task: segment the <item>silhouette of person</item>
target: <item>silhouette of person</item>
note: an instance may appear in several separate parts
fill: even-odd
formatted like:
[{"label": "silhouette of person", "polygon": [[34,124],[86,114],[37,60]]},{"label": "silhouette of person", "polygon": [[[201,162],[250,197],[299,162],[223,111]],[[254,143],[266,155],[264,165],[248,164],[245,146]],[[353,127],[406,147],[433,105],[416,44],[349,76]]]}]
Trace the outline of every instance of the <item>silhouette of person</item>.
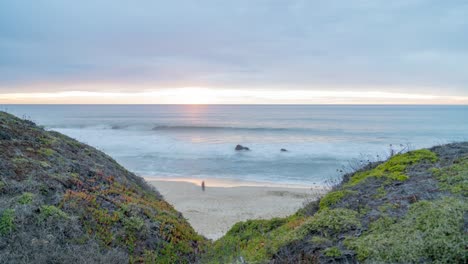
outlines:
[{"label": "silhouette of person", "polygon": [[203,180],[201,184],[202,191],[205,191],[205,183]]}]

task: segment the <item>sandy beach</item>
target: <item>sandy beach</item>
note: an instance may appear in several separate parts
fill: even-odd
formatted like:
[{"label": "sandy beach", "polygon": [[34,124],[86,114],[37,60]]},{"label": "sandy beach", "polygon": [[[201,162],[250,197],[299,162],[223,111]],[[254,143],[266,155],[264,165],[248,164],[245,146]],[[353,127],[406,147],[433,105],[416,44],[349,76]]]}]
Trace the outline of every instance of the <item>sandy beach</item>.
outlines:
[{"label": "sandy beach", "polygon": [[[318,187],[280,186],[268,185],[270,186],[261,186],[257,183],[242,183],[233,181],[206,180],[206,191],[202,191],[200,184],[201,180],[193,180],[187,179],[175,181],[146,179],[148,182],[155,186],[164,197],[170,203],[187,218],[196,231],[210,239],[216,240],[227,232],[236,222],[243,221],[250,219],[267,219],[275,217],[283,217],[291,214],[297,211],[308,200],[315,199],[319,194],[324,192],[324,189]],[[241,186],[245,184],[250,186]]]}]

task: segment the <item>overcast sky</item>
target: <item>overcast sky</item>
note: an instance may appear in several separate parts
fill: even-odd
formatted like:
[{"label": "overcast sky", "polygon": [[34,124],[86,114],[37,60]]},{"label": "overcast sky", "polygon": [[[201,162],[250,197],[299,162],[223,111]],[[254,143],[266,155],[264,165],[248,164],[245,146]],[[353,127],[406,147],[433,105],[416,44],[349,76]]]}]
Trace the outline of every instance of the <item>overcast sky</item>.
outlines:
[{"label": "overcast sky", "polygon": [[[265,96],[278,103],[288,90],[300,98],[287,98],[287,103],[308,103],[300,99],[301,93],[328,102],[341,102],[339,92],[350,94],[353,102],[363,93],[369,92],[382,100],[397,103],[403,102],[406,95],[422,102],[433,102],[423,96],[428,96],[440,103],[468,103],[468,1],[414,0],[356,0],[352,1],[308,0],[263,1],[259,0],[213,1],[194,0],[190,1],[46,0],[1,0],[0,5],[0,102],[12,102],[13,97],[46,102],[55,95],[57,101],[69,102],[84,95],[90,97],[107,95],[95,102],[100,102],[110,95],[133,94],[136,102],[149,94],[160,96],[161,91],[167,92],[172,89],[186,93],[192,88],[215,94],[214,98],[233,96],[229,102],[264,102]],[[242,95],[235,98],[236,90]]]}]

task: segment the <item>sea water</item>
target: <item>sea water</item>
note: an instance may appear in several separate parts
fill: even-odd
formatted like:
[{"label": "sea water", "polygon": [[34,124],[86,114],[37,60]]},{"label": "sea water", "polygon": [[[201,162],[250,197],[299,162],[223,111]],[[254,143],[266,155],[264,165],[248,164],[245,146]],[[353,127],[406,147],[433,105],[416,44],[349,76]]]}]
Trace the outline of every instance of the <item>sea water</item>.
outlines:
[{"label": "sea water", "polygon": [[[452,142],[468,140],[468,106],[421,106],[321,105],[4,105],[0,108],[21,117],[28,118],[50,130],[58,131],[105,152],[131,171],[141,176],[163,178],[213,178],[271,183],[308,185],[323,184],[331,179],[337,179],[345,171],[367,161],[386,158],[392,150],[399,151],[408,147],[414,149]],[[249,147],[251,151],[234,151],[237,144]],[[288,150],[282,153],[281,148]]]}]

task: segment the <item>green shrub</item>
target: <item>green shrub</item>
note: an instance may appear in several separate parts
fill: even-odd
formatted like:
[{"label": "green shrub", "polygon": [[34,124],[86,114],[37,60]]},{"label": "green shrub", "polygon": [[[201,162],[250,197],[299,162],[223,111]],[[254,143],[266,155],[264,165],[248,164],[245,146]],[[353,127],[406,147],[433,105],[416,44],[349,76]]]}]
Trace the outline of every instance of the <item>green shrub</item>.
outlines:
[{"label": "green shrub", "polygon": [[330,242],[332,241],[328,239],[328,238],[320,236],[313,236],[310,240],[311,243],[318,245],[324,245],[332,243]]},{"label": "green shrub", "polygon": [[135,232],[136,231],[140,231],[143,227],[145,223],[144,220],[138,217],[137,217],[131,216],[133,217],[126,218],[123,220],[124,226],[126,229],[126,230]]},{"label": "green shrub", "polygon": [[49,157],[53,155],[54,155],[55,151],[53,149],[47,148],[42,148],[37,151],[41,154],[46,156]]},{"label": "green shrub", "polygon": [[32,193],[26,192],[24,193],[20,196],[20,197],[18,201],[19,203],[24,205],[25,204],[30,204],[32,202],[34,195]]},{"label": "green shrub", "polygon": [[19,167],[26,166],[29,162],[30,164],[30,160],[27,159],[22,157],[17,157],[12,159],[12,163],[17,167]]},{"label": "green shrub", "polygon": [[327,236],[333,233],[342,232],[354,229],[360,227],[361,223],[357,217],[358,216],[358,212],[349,209],[339,208],[334,209],[325,209],[320,211],[310,218],[302,225],[301,230],[302,234],[307,234],[311,232],[317,232]]},{"label": "green shrub", "polygon": [[401,263],[431,262],[446,263],[466,263],[466,236],[464,232],[464,214],[468,208],[468,204],[466,200],[451,198],[446,198],[436,201],[421,201],[413,204],[408,212],[401,220],[397,221],[395,219],[384,217],[371,224],[368,231],[359,237],[346,240],[344,245],[355,250],[360,261],[369,260],[370,262]]},{"label": "green shrub", "polygon": [[464,157],[464,158],[457,160],[453,165],[446,168],[438,169],[432,169],[433,174],[439,182],[439,185],[441,189],[449,191],[456,194],[461,194],[468,197],[468,157]]},{"label": "green shrub", "polygon": [[340,201],[340,200],[349,195],[357,193],[355,191],[345,190],[340,190],[336,191],[330,192],[320,199],[320,210],[328,208],[333,205],[334,205]]},{"label": "green shrub", "polygon": [[278,250],[282,246],[290,242],[301,238],[300,234],[294,231],[304,222],[304,217],[294,215],[286,218],[276,218],[269,220],[249,220],[245,222],[240,222],[236,224],[229,230],[227,234],[215,242],[204,257],[202,263],[231,263],[241,256],[249,263],[260,263],[267,262]]},{"label": "green shrub", "polygon": [[7,210],[4,210],[0,218],[0,234],[2,235],[6,235],[13,231],[14,227],[15,227],[14,222],[15,215],[14,214],[14,210],[10,209],[5,209]]},{"label": "green shrub", "polygon": [[337,247],[332,247],[325,249],[323,252],[325,256],[330,257],[339,257],[343,254],[342,253]]},{"label": "green shrub", "polygon": [[391,203],[387,202],[383,204],[379,206],[378,205],[378,210],[383,213],[385,213],[392,210],[400,208],[402,206],[398,203]]},{"label": "green shrub", "polygon": [[371,170],[363,171],[355,173],[347,184],[349,186],[354,186],[370,177],[377,177],[379,178],[383,177],[390,181],[403,181],[409,178],[405,173],[408,166],[416,164],[423,161],[434,162],[438,160],[436,154],[426,149],[408,152],[404,154],[399,154],[392,157],[387,161],[379,165],[375,168]]},{"label": "green shrub", "polygon": [[259,234],[266,233],[275,229],[284,224],[287,221],[283,218],[274,218],[270,220],[250,220],[243,222],[236,223],[228,232],[227,235],[237,236],[242,240],[246,239],[250,239],[250,238]]},{"label": "green shrub", "polygon": [[381,198],[385,197],[387,194],[387,193],[384,186],[380,186],[382,187],[377,188],[376,193],[374,196],[374,198],[378,199]]},{"label": "green shrub", "polygon": [[39,138],[40,142],[45,145],[51,145],[57,142],[58,140],[56,138],[47,136],[48,137],[44,136]]},{"label": "green shrub", "polygon": [[49,168],[52,166],[47,162],[43,161],[39,161],[40,166],[44,168]]},{"label": "green shrub", "polygon": [[68,215],[60,209],[55,206],[51,205],[42,205],[40,211],[40,215],[41,221],[50,217],[59,218],[68,218]]}]

